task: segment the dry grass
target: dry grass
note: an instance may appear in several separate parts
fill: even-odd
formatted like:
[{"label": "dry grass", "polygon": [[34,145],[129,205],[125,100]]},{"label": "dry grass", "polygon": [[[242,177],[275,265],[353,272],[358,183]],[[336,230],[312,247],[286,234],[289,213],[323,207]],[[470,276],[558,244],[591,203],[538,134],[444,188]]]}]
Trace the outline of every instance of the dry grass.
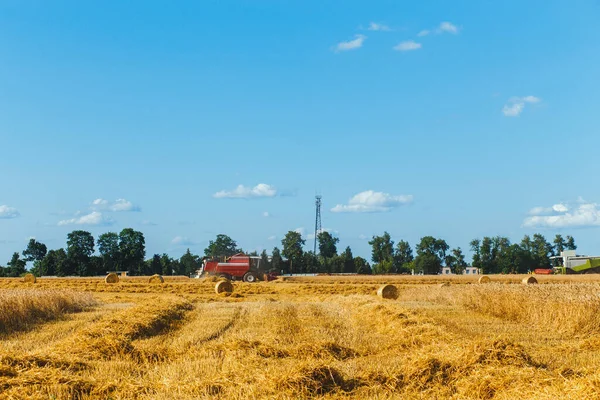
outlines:
[{"label": "dry grass", "polygon": [[[3,338],[0,348],[0,398],[149,399],[296,399],[300,398],[421,399],[591,399],[600,397],[600,313],[600,287],[591,277],[559,280],[538,276],[540,285],[521,285],[522,276],[495,277],[489,285],[478,285],[476,280],[417,277],[344,277],[337,281],[329,276],[247,284],[234,281],[234,294],[226,297],[215,294],[215,283],[212,279],[166,280],[162,285],[149,284],[146,279],[123,279],[117,284],[106,284],[99,278],[63,279],[39,279],[32,292],[43,294],[52,286],[91,291],[102,305],[23,332],[15,332]],[[377,296],[377,289],[387,283],[402,286],[397,300],[383,300]],[[8,293],[27,284],[11,279],[0,280],[0,293]]]},{"label": "dry grass", "polygon": [[19,330],[25,330],[32,326],[41,322],[47,321],[61,317],[66,313],[81,311],[96,304],[96,302],[90,294],[85,294],[62,290],[40,291],[22,289],[20,290],[6,290],[0,291],[0,334],[4,334]]}]

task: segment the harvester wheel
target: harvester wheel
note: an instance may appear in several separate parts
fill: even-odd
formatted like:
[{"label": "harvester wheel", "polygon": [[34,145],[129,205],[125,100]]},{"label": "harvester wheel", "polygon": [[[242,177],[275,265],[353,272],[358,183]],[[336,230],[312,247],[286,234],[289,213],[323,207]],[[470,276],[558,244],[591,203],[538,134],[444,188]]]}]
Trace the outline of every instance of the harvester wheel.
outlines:
[{"label": "harvester wheel", "polygon": [[243,277],[243,281],[251,283],[256,282],[257,278],[255,274],[251,272],[247,272]]}]

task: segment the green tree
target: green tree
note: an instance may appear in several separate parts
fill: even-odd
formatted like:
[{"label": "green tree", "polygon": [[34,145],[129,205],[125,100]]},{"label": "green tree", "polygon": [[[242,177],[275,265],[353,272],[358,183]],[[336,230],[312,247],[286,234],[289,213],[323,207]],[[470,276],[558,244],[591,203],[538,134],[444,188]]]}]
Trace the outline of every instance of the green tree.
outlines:
[{"label": "green tree", "polygon": [[395,266],[394,269],[398,272],[404,273],[405,272],[411,272],[407,264],[411,263],[414,259],[413,252],[410,245],[407,241],[402,240],[397,243],[394,255],[394,262]]},{"label": "green tree", "polygon": [[23,257],[26,262],[32,262],[41,261],[45,257],[47,253],[47,249],[46,245],[40,242],[36,241],[37,240],[33,238],[29,240],[29,241],[26,249],[22,252]]},{"label": "green tree", "polygon": [[94,239],[90,232],[81,230],[77,230],[67,234],[67,256],[69,260],[68,272],[77,274],[80,276],[87,276],[91,274],[90,267],[90,258],[94,251]]},{"label": "green tree", "polygon": [[569,250],[576,250],[577,248],[573,237],[569,235],[567,236],[566,237],[566,249]]},{"label": "green tree", "polygon": [[266,249],[263,249],[260,256],[261,258],[260,262],[261,268],[263,271],[267,272],[271,270],[271,265],[269,261],[268,255],[266,251]]},{"label": "green tree", "polygon": [[26,267],[26,262],[24,259],[20,259],[20,256],[18,252],[14,252],[10,261],[8,262],[6,270],[6,277],[18,277],[22,275],[26,272],[25,265]]},{"label": "green tree", "polygon": [[320,265],[318,257],[312,251],[308,251],[303,254],[303,260],[302,264],[304,268],[301,272],[311,273],[315,273],[320,272]]},{"label": "green tree", "polygon": [[283,262],[280,250],[276,247],[275,246],[272,252],[271,263],[271,267],[274,271],[279,272],[283,269]]},{"label": "green tree", "polygon": [[173,275],[174,271],[174,260],[169,256],[165,253],[163,253],[160,259],[162,268],[162,275],[169,276]]},{"label": "green tree", "polygon": [[163,273],[161,261],[161,256],[158,254],[154,254],[151,260],[149,260],[149,266],[150,274],[154,275],[155,274],[161,274]]},{"label": "green tree", "polygon": [[415,268],[421,271],[425,274],[438,274],[441,270],[443,262],[446,258],[446,252],[448,251],[449,247],[445,241],[441,239],[437,239],[431,236],[424,236],[416,248],[417,256],[415,259]]},{"label": "green tree", "polygon": [[393,249],[394,243],[391,238],[388,232],[384,232],[383,236],[373,236],[371,241],[367,242],[372,246],[372,261],[375,263],[380,263],[384,261],[389,261],[393,260],[393,256],[394,254]]},{"label": "green tree", "polygon": [[354,265],[357,273],[360,274],[371,274],[372,272],[371,268],[367,260],[361,257],[358,256],[354,258]]},{"label": "green tree", "polygon": [[532,255],[534,266],[533,264],[533,269],[539,268],[546,269],[551,268],[551,265],[549,257],[552,255],[553,249],[552,245],[548,243],[543,235],[539,234],[534,234],[533,239],[533,248]]},{"label": "green tree", "polygon": [[342,255],[343,263],[343,273],[357,273],[356,269],[355,262],[351,249],[348,245]]},{"label": "green tree", "polygon": [[115,271],[119,270],[119,263],[121,258],[120,254],[119,241],[119,235],[114,232],[108,232],[99,236],[97,242],[98,250],[102,258],[103,264],[104,273],[111,271]]},{"label": "green tree", "polygon": [[141,275],[143,270],[145,255],[145,239],[143,233],[130,228],[124,228],[119,234],[119,252],[120,258],[119,267],[127,270],[130,275]]},{"label": "green tree", "polygon": [[234,240],[228,236],[224,234],[218,234],[215,241],[210,240],[208,247],[204,251],[204,255],[211,257],[229,257],[238,253],[242,252],[242,251]]},{"label": "green tree", "polygon": [[191,253],[189,247],[186,252],[180,259],[180,263],[183,270],[183,274],[189,276],[195,273],[200,267],[201,263],[198,256]]},{"label": "green tree", "polygon": [[305,241],[302,237],[300,233],[295,231],[289,231],[282,240],[282,246],[283,248],[282,252],[283,256],[287,258],[291,264],[292,273],[296,271],[303,271],[303,248]]},{"label": "green tree", "polygon": [[437,255],[430,253],[421,253],[423,254],[418,254],[414,261],[414,267],[415,271],[421,272],[421,271],[425,274],[438,274],[442,268],[442,264],[440,259]]},{"label": "green tree", "polygon": [[553,251],[555,255],[559,255],[565,250],[567,243],[565,239],[560,234],[556,234],[556,235],[553,242],[554,243],[553,250]]},{"label": "green tree", "polygon": [[482,266],[480,248],[480,243],[481,243],[479,239],[475,239],[470,242],[470,248],[473,254],[472,259],[472,266],[483,271]]},{"label": "green tree", "polygon": [[317,235],[319,250],[320,255],[326,259],[334,257],[337,253],[337,248],[336,246],[339,241],[339,239],[332,236],[329,232],[323,231]]},{"label": "green tree", "polygon": [[456,274],[463,274],[464,271],[467,266],[467,264],[465,260],[465,257],[460,247],[459,247],[452,250],[453,264],[453,266],[448,265],[448,263],[445,264],[450,267],[451,267],[452,272]]}]

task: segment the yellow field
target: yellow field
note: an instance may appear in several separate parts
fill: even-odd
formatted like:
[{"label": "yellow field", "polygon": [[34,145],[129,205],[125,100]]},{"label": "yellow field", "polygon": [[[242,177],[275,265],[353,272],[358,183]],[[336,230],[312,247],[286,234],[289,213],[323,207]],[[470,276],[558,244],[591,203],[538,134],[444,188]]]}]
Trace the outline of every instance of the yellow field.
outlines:
[{"label": "yellow field", "polygon": [[[167,277],[164,284],[148,284],[146,278],[125,278],[116,284],[107,284],[99,278],[40,279],[34,284],[15,279],[0,279],[0,316],[18,296],[29,299],[19,304],[53,304],[67,297],[74,300],[72,307],[59,307],[60,312],[35,317],[36,309],[23,305],[20,310],[32,310],[32,318],[7,328],[0,321],[0,398],[79,399],[95,398],[192,399],[202,398],[247,399],[355,398],[364,399],[600,399],[600,276],[536,276],[540,285],[520,285],[523,276],[492,276],[492,284],[477,285],[477,277],[365,276],[288,278],[272,282],[236,283],[233,296],[215,295],[215,281]],[[382,300],[375,293],[384,282],[398,285],[401,296],[395,300]]]}]

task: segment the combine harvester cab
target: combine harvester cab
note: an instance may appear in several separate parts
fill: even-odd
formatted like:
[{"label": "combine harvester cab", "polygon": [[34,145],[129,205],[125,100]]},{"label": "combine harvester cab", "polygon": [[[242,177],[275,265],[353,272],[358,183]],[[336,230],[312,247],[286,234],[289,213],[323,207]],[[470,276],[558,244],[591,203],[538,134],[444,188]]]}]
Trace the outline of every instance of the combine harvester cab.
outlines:
[{"label": "combine harvester cab", "polygon": [[555,273],[564,274],[595,274],[600,273],[600,256],[593,256],[577,255],[574,250],[568,250],[561,252],[560,256],[551,257],[551,260]]},{"label": "combine harvester cab", "polygon": [[201,269],[200,276],[204,276],[208,275],[219,276],[231,280],[242,280],[245,282],[255,282],[258,280],[272,280],[276,278],[273,273],[266,273],[261,265],[261,257],[249,256],[242,253],[238,253],[221,261],[218,259],[205,259]]}]

